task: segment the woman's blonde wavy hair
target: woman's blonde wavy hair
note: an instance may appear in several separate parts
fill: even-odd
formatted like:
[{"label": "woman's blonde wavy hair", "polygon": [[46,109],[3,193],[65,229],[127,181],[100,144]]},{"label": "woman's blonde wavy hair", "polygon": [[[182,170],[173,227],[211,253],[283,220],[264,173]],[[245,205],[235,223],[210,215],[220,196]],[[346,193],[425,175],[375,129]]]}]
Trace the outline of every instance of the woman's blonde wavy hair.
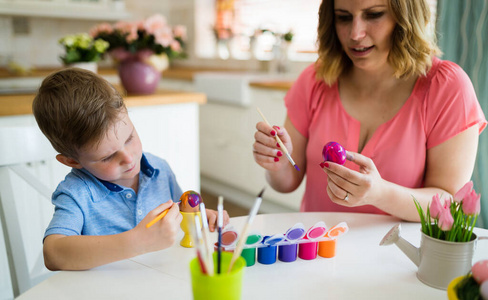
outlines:
[{"label": "woman's blonde wavy hair", "polygon": [[[430,19],[430,10],[428,5],[425,0],[388,0],[388,7],[391,12],[396,23],[392,36],[392,48],[387,59],[393,67],[397,78],[407,78],[413,76],[425,75],[430,68],[432,63],[432,56],[442,54],[434,39],[428,36],[427,29],[427,25]],[[318,36],[317,40],[318,46],[318,58],[315,64],[317,75],[317,79],[322,80],[329,85],[333,84],[343,72],[349,70],[352,66],[352,62],[343,50],[336,33],[335,24],[334,0],[323,0],[320,6],[319,13]]]}]

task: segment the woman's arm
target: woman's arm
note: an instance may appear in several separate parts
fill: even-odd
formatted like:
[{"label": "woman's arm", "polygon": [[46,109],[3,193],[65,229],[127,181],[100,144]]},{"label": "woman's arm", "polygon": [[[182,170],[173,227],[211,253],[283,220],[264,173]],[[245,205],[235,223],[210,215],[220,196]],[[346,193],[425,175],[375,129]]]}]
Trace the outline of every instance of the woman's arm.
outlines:
[{"label": "woman's arm", "polygon": [[[445,197],[455,194],[464,184],[470,180],[473,171],[478,147],[479,127],[475,125],[439,145],[428,150],[426,164],[425,187],[416,189],[408,188],[383,180],[370,159],[359,154],[348,152],[352,157],[352,161],[360,165],[360,171],[356,172],[342,166],[332,163],[328,163],[329,167],[324,168],[329,178],[327,190],[332,201],[338,204],[349,206],[372,205],[392,215],[408,221],[419,221],[419,216],[414,204],[412,196],[416,198],[425,210],[436,193]],[[349,194],[348,201],[344,201],[346,190]]]}]

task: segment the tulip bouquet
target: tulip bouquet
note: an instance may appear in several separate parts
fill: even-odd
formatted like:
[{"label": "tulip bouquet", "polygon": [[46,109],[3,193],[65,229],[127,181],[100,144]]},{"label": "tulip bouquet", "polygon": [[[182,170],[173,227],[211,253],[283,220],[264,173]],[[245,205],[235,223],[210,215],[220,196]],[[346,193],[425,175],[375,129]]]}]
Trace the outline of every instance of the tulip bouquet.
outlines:
[{"label": "tulip bouquet", "polygon": [[442,205],[441,197],[437,194],[433,196],[432,201],[427,209],[426,215],[418,202],[414,197],[415,204],[421,220],[422,232],[431,237],[447,241],[458,242],[467,242],[471,240],[472,235],[475,224],[480,211],[480,199],[481,195],[476,193],[473,187],[473,183],[471,180],[461,188],[454,196],[454,198],[446,199]]}]

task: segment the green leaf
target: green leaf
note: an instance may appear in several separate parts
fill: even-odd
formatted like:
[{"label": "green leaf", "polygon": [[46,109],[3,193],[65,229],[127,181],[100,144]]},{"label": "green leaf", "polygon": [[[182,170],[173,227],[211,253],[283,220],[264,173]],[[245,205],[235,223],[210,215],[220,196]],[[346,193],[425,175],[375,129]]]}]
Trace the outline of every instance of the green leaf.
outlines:
[{"label": "green leaf", "polygon": [[[419,215],[422,229],[422,232],[430,236],[431,236],[431,230],[429,227],[430,222],[430,218],[429,217],[429,222],[426,222],[426,217],[424,216],[424,212],[420,204],[416,199],[414,196],[412,196],[417,210]],[[430,235],[429,233],[430,231]]]}]

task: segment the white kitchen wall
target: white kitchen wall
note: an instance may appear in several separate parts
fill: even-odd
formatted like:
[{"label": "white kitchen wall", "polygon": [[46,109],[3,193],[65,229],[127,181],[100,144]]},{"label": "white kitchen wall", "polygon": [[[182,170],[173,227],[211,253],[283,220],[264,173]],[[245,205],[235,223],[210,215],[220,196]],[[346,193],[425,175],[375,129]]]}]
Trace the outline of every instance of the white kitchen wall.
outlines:
[{"label": "white kitchen wall", "polygon": [[[6,66],[9,61],[13,61],[18,64],[25,67],[45,67],[60,66],[61,64],[59,57],[63,52],[62,48],[58,43],[59,38],[67,34],[86,32],[96,24],[103,22],[103,20],[91,20],[71,19],[40,17],[17,17],[5,15],[0,15],[0,63],[0,67]],[[144,18],[156,13],[160,13],[164,15],[170,24],[179,24],[186,25],[190,36],[193,36],[193,0],[185,0],[173,1],[167,0],[163,1],[151,0],[140,1],[136,0],[125,0],[126,9],[131,15],[130,19],[134,20]],[[16,33],[15,29],[13,25],[14,18],[26,18],[28,31],[27,33]],[[192,42],[188,44],[192,47]]]},{"label": "white kitchen wall", "polygon": [[[16,33],[13,23],[14,17],[0,13],[0,67],[5,67],[10,60],[25,68],[62,66],[59,57],[64,51],[57,42],[62,36],[73,33],[86,32],[95,25],[102,22],[102,20],[97,21],[91,20],[38,17],[20,17],[26,18],[28,26],[28,33]],[[269,63],[255,60],[247,61],[211,59],[199,59],[194,55],[196,46],[195,29],[195,12],[198,8],[197,0],[180,0],[176,1],[168,0],[147,0],[143,1],[135,0],[125,0],[126,11],[131,15],[130,20],[137,20],[158,13],[163,14],[171,25],[181,24],[187,26],[188,42],[188,51],[189,57],[185,60],[175,61],[176,65],[191,66],[198,66],[202,68],[217,68],[221,69],[234,68],[253,70],[267,70]],[[303,69],[303,64],[291,64],[292,71],[298,71]],[[109,60],[100,62],[101,66],[111,64]]]}]

